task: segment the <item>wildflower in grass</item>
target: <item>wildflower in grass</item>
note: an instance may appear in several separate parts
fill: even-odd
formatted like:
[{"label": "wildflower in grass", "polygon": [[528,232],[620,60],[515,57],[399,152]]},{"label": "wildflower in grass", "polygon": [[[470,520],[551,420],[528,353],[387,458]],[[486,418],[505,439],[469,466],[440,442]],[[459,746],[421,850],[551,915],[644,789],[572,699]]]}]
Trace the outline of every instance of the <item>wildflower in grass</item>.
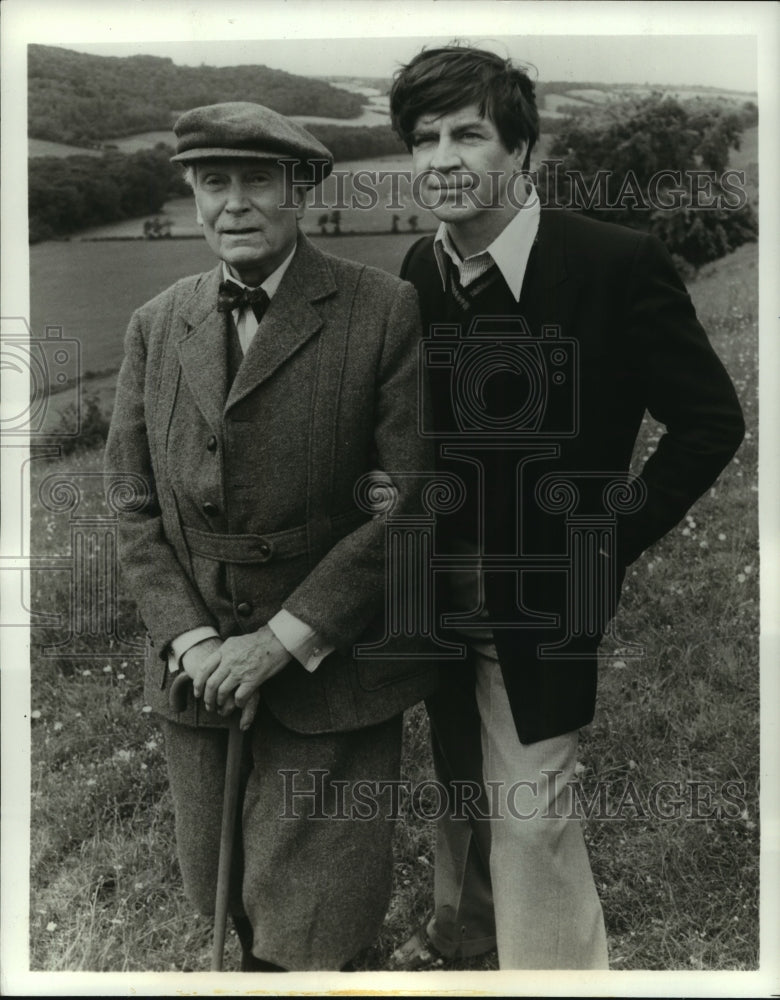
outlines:
[{"label": "wildflower in grass", "polygon": [[106,664],[108,665],[104,666],[103,671],[105,673],[110,673],[112,672],[112,668],[110,664]]},{"label": "wildflower in grass", "polygon": [[744,583],[746,579],[746,576],[742,573],[737,574],[737,579],[739,583]]},{"label": "wildflower in grass", "polygon": [[46,930],[50,932],[56,931],[57,927],[57,923],[52,921],[47,924]]},{"label": "wildflower in grass", "polygon": [[62,730],[64,724],[60,721],[56,721],[54,724],[54,731],[58,731]]},{"label": "wildflower in grass", "polygon": [[682,529],[682,534],[685,536],[689,536],[691,535],[691,531],[690,527],[686,527]]},{"label": "wildflower in grass", "polygon": [[725,533],[722,532],[718,534],[718,540],[721,541],[725,541],[727,537]]},{"label": "wildflower in grass", "polygon": [[33,720],[37,720],[41,718],[41,711],[39,710],[33,710],[31,713],[31,719]]},{"label": "wildflower in grass", "polygon": [[81,671],[82,676],[85,677],[90,677],[91,675],[91,670],[87,669]]},{"label": "wildflower in grass", "polygon": [[122,680],[126,678],[124,677],[127,676],[123,673],[119,673],[116,675],[118,680]]}]

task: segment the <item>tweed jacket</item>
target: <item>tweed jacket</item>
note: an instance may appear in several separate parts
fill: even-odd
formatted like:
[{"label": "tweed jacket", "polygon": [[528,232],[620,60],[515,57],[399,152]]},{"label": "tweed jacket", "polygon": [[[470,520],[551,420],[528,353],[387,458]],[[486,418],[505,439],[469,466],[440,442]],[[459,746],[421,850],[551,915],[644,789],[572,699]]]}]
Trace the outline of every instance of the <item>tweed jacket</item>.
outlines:
[{"label": "tweed jacket", "polygon": [[[119,552],[123,575],[149,633],[144,695],[155,711],[191,724],[224,725],[224,720],[195,706],[179,717],[167,709],[167,650],[172,639],[195,626],[212,625],[222,637],[258,630],[283,606],[337,648],[310,674],[295,660],[262,686],[263,698],[280,722],[299,732],[352,730],[388,718],[424,697],[434,683],[430,665],[414,659],[413,641],[399,642],[386,659],[366,659],[353,656],[354,643],[380,640],[385,635],[385,522],[356,503],[357,481],[374,468],[390,473],[423,473],[433,465],[429,446],[418,433],[417,346],[420,331],[417,298],[411,286],[381,271],[323,254],[300,233],[296,253],[232,382],[228,386],[226,338],[231,318],[216,310],[221,264],[209,273],[182,279],[138,310],[130,321],[106,453],[106,471],[113,476],[132,476],[143,496],[120,517]],[[417,510],[422,477],[402,474],[397,481],[395,516]]]},{"label": "tweed jacket", "polygon": [[[483,543],[489,552],[527,557],[527,571],[485,573],[486,600],[504,679],[521,742],[530,743],[582,727],[591,721],[595,709],[598,644],[616,608],[627,566],[678,523],[697,498],[708,489],[735,452],[745,432],[741,409],[729,376],[711,346],[665,247],[654,237],[564,211],[544,208],[517,304],[501,281],[499,291],[486,290],[473,312],[500,318],[496,335],[484,337],[486,359],[507,318],[525,323],[524,353],[538,386],[538,414],[529,406],[526,434],[495,436],[498,447],[488,451],[453,419],[457,357],[466,358],[468,317],[461,313],[461,328],[452,328],[452,303],[443,289],[430,236],[411,246],[400,275],[414,284],[419,293],[425,340],[449,349],[451,361],[431,366],[431,389],[440,432],[438,464],[467,479],[467,493],[479,488],[467,477],[478,463],[489,481],[482,511]],[[607,542],[598,541],[606,513],[604,489],[627,475],[639,429],[646,411],[666,428],[651,458],[632,467],[640,476],[634,487],[610,487],[615,532]],[[519,380],[497,378],[481,383],[487,394],[510,396]],[[518,400],[496,398],[496,413],[517,412]],[[592,573],[594,562],[605,559],[600,591]],[[575,541],[577,524],[588,526]],[[447,535],[446,518],[441,518],[440,532]],[[442,458],[448,445],[455,460]]]}]

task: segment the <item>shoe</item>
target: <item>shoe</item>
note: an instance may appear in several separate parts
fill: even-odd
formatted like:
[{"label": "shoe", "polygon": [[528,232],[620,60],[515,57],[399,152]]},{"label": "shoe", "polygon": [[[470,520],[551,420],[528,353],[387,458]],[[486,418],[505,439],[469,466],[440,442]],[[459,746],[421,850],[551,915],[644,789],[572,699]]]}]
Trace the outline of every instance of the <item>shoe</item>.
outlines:
[{"label": "shoe", "polygon": [[287,972],[285,968],[256,957],[250,952],[242,952],[241,972]]},{"label": "shoe", "polygon": [[393,971],[419,971],[444,967],[445,957],[436,948],[430,939],[427,932],[427,925],[423,923],[403,945],[394,951],[390,959],[389,968]]}]

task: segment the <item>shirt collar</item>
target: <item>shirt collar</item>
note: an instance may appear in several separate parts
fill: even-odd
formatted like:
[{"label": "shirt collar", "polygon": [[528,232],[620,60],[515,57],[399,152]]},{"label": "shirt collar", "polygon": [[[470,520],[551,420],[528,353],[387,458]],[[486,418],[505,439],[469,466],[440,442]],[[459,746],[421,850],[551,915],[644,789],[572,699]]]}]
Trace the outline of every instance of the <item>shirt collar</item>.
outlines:
[{"label": "shirt collar", "polygon": [[[519,301],[527,262],[538,231],[540,216],[540,201],[535,187],[530,186],[528,197],[509,223],[486,249],[468,259],[472,259],[487,255],[494,261],[516,301]],[[443,286],[446,290],[446,271],[444,253],[448,255],[460,270],[462,259],[453,243],[445,223],[439,225],[434,241],[434,250]]]},{"label": "shirt collar", "polygon": [[[278,289],[282,279],[292,260],[297,248],[297,243],[292,251],[278,267],[261,283],[260,287],[265,291],[269,298],[272,298]],[[223,280],[229,280],[244,288],[251,288],[230,272],[226,263],[223,260],[222,264],[223,276]]]}]

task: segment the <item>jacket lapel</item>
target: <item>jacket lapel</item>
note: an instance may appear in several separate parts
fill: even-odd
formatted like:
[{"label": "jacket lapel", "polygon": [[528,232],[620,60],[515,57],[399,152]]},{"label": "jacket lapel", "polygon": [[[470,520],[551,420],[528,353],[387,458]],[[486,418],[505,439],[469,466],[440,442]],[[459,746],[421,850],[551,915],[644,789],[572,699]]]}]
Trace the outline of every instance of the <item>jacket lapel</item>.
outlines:
[{"label": "jacket lapel", "polygon": [[332,272],[325,258],[303,234],[299,232],[297,251],[277,290],[237,373],[225,403],[225,409],[232,407],[263,382],[321,328],[323,320],[314,303],[335,293],[337,289]]},{"label": "jacket lapel", "polygon": [[520,312],[527,319],[532,330],[551,325],[565,325],[575,297],[571,288],[565,288],[572,276],[568,267],[566,257],[565,219],[562,213],[553,209],[542,209],[537,239],[531,250],[520,295]]},{"label": "jacket lapel", "polygon": [[228,331],[228,317],[216,310],[219,284],[222,279],[222,263],[207,274],[180,309],[184,327],[177,344],[181,367],[199,408],[212,429],[219,432],[224,410],[238,402],[265,380],[322,327],[322,318],[313,304],[335,293],[337,288],[326,258],[299,232],[297,251],[273,299],[228,392],[226,335]]},{"label": "jacket lapel", "polygon": [[227,392],[227,360],[226,341],[228,317],[216,309],[218,289],[222,276],[221,262],[196,288],[193,294],[181,307],[181,314],[185,328],[178,342],[178,350],[181,367],[198,406],[212,429],[218,431],[220,427],[223,407]]}]

